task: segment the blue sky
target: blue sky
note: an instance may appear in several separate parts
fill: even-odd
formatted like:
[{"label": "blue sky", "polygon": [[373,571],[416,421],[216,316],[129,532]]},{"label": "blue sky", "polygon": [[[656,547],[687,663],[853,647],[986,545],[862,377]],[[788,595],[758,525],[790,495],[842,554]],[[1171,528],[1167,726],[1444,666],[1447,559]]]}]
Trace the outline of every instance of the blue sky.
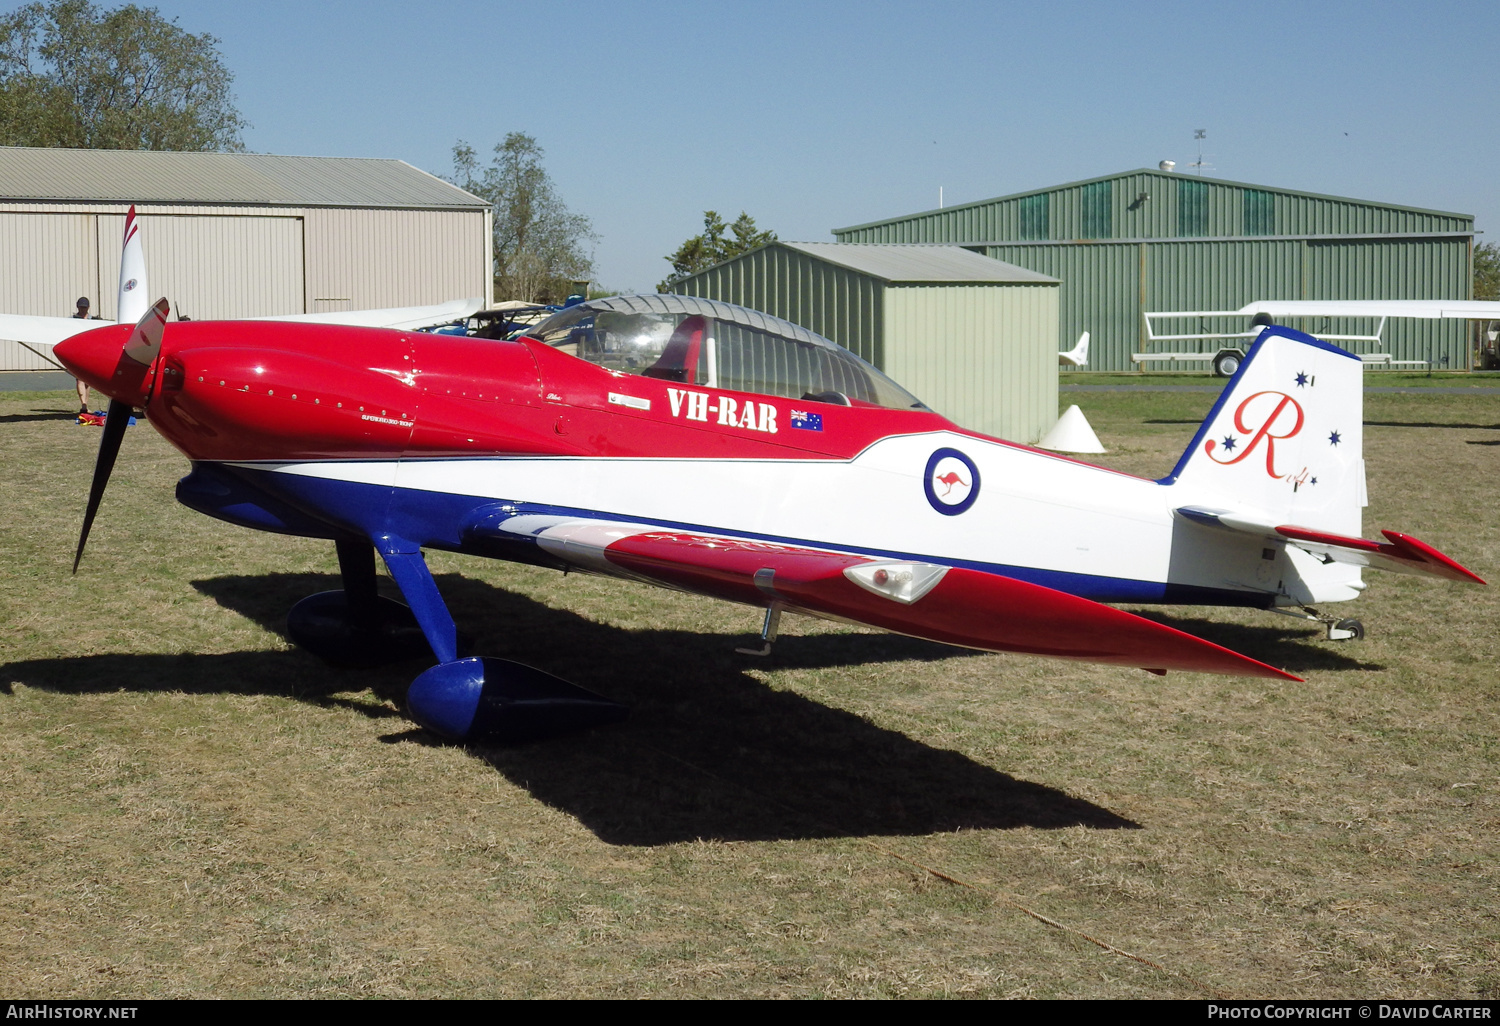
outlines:
[{"label": "blue sky", "polygon": [[187,31],[217,35],[254,152],[398,158],[435,173],[447,173],[458,138],[485,152],[512,130],[536,136],[563,199],[594,222],[597,279],[610,288],[648,291],[670,269],[662,257],[699,229],[705,208],[732,217],[742,209],[789,241],[830,240],[829,229],[937,207],[940,186],[948,205],[1197,156],[1194,129],[1205,128],[1204,156],[1220,178],[1476,214],[1478,229],[1500,232],[1500,97],[1489,51],[1500,28],[1500,3],[1176,3],[762,2],[716,3],[244,2],[236,5],[175,0],[155,5]]}]

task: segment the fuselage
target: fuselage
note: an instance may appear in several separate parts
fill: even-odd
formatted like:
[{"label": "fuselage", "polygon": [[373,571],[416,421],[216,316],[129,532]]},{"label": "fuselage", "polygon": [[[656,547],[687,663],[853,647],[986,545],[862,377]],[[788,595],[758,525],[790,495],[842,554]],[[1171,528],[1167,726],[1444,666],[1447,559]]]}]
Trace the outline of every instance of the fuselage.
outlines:
[{"label": "fuselage", "polygon": [[420,545],[518,558],[526,555],[476,541],[474,524],[495,510],[617,520],[986,570],[1100,601],[1163,601],[1264,605],[1275,599],[1277,570],[1252,540],[1236,548],[1214,537],[1214,561],[1187,559],[1201,530],[1172,515],[1189,497],[1162,484],[966,431],[931,411],[890,409],[856,401],[849,405],[705,387],[608,370],[532,340],[502,341],[336,326],[226,322],[172,323],[155,365],[133,383],[115,372],[125,327],[99,329],[59,346],[58,354],[96,387],[146,409],[150,422],[196,465],[178,496],[199,510],[248,526],[325,537],[393,533]]}]

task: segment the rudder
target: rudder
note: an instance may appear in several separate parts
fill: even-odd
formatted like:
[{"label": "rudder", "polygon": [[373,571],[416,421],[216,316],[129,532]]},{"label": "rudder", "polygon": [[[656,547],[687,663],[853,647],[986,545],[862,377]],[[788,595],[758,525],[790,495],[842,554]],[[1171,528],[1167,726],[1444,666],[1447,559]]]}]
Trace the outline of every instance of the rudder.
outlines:
[{"label": "rudder", "polygon": [[1358,356],[1309,335],[1274,324],[1261,333],[1171,474],[1160,483],[1182,489],[1184,500],[1219,505],[1270,524],[1291,524],[1353,536],[1360,534],[1365,494],[1362,436],[1363,368]]}]

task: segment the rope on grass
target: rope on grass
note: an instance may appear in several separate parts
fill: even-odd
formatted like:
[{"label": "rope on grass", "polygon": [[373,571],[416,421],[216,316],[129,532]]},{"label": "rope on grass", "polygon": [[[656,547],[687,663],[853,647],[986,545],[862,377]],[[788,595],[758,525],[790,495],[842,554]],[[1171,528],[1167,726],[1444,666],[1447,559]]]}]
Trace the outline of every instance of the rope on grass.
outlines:
[{"label": "rope on grass", "polygon": [[[917,868],[944,882],[989,895],[1003,904],[1055,929],[1080,938],[1108,952],[1140,963],[1201,990],[1220,1000],[1230,1000],[1226,995],[1192,977],[1172,970],[1152,960],[1121,949],[1089,934],[1035,911],[1001,891],[971,883],[890,850],[866,838],[859,839],[879,853]],[[767,803],[775,805],[802,817],[831,832],[831,827],[806,811],[763,793],[748,785],[726,778],[671,753],[643,744],[643,748],[703,775],[738,788]]]},{"label": "rope on grass", "polygon": [[987,893],[1002,903],[1054,928],[1085,940],[1108,952],[1136,961],[1200,989],[1220,1000],[1230,1000],[1227,996],[1190,976],[1176,972],[1148,958],[1123,950],[1078,929],[1067,925],[1027,907],[1003,892],[970,883],[885,848],[866,838],[861,840],[880,853],[913,866],[943,881],[981,893]]}]

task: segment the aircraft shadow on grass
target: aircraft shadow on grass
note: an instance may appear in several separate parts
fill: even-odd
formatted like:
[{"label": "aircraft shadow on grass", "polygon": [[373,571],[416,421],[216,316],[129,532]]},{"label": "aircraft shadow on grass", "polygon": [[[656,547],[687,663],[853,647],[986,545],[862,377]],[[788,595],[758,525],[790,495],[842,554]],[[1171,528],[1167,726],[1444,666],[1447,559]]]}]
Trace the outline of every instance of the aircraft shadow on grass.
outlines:
[{"label": "aircraft shadow on grass", "polygon": [[[731,650],[745,638],[683,631],[619,629],[456,574],[438,577],[457,621],[473,632],[479,652],[531,663],[631,706],[631,718],[616,726],[514,747],[468,744],[468,751],[544,802],[573,816],[608,844],[653,845],[697,839],[764,840],[877,835],[918,835],[967,829],[1139,828],[1125,817],[1051,787],[1015,778],[953,751],[939,749],[790,691],[774,689],[747,671],[760,667],[817,669],[869,662],[962,659],[965,651],[896,636],[820,635],[781,638],[770,661],[755,664]],[[65,693],[125,690],[281,695],[317,705],[338,705],[401,724],[395,709],[338,697],[340,692],[369,688],[399,709],[416,663],[366,670],[337,670],[297,650],[203,655],[103,655],[13,663],[0,668],[0,679]],[[337,585],[334,575],[276,574],[195,581],[195,588],[229,608],[281,633],[286,609],[299,597]],[[442,744],[436,737],[416,728],[395,730],[384,741]]]},{"label": "aircraft shadow on grass", "polygon": [[1471,430],[1500,430],[1500,423],[1482,424],[1483,423],[1436,422],[1366,421],[1365,426],[1415,428],[1437,428]]},{"label": "aircraft shadow on grass", "polygon": [[[1467,430],[1500,430],[1500,423],[1487,424],[1462,422],[1408,422],[1367,420],[1363,423],[1367,427],[1426,428],[1437,428]],[[1146,424],[1169,425],[1190,425],[1196,427],[1202,423],[1201,419],[1147,419],[1142,422]]]}]

